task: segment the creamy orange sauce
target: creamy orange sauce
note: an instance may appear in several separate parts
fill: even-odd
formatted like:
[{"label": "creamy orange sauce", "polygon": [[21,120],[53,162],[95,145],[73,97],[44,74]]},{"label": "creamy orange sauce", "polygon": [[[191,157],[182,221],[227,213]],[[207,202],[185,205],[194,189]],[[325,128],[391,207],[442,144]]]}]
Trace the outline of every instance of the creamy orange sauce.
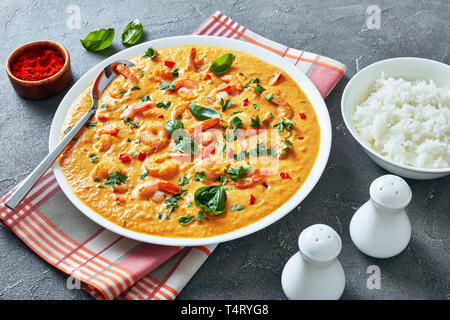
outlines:
[{"label": "creamy orange sauce", "polygon": [[[129,68],[137,83],[120,75],[110,85],[101,97],[97,113],[88,126],[82,129],[61,156],[60,164],[64,174],[74,193],[88,206],[107,219],[130,230],[158,236],[201,238],[226,233],[246,226],[270,214],[294,195],[306,179],[317,157],[320,140],[320,129],[314,109],[304,93],[285,72],[275,84],[271,82],[278,68],[248,54],[223,48],[198,46],[196,57],[189,56],[193,47],[179,47],[159,49],[155,58],[138,56],[129,60],[137,66]],[[220,186],[223,182],[226,195],[225,210],[217,215],[210,215],[195,204],[194,193],[198,188],[208,185]],[[173,118],[182,122],[187,135],[193,138],[198,149],[195,160],[191,162],[181,161],[178,156],[182,154],[175,146],[177,142],[169,136],[164,125]],[[214,134],[193,132],[194,127],[207,122],[197,120],[188,108],[191,103],[215,109],[220,115],[220,122],[211,128]],[[79,96],[70,108],[64,123],[63,130],[74,125],[91,106],[90,85]],[[215,75],[207,69],[213,61],[227,53],[235,54],[235,61],[225,74]],[[177,201],[170,202],[175,193],[165,190],[149,190],[144,187],[158,179],[168,186],[178,186],[181,181],[191,181],[183,186]],[[244,140],[226,141],[222,135],[232,135],[236,116],[241,121],[244,132],[254,132]],[[269,131],[271,137],[277,136],[281,115],[294,123],[290,128],[284,128],[278,140],[271,141],[264,138]],[[257,156],[248,151],[256,148],[258,140],[264,142],[263,146],[272,150],[272,155]],[[241,166],[246,173],[234,181],[224,170],[238,169]],[[117,171],[128,178],[117,185],[111,185],[111,175]],[[173,90],[161,90],[160,86],[166,81],[176,85]],[[224,112],[219,99],[233,101]],[[170,69],[164,65],[165,60],[176,64]],[[259,94],[255,89],[258,84],[266,90]],[[257,115],[262,128],[254,129]],[[180,225],[180,217],[184,217],[181,221],[192,220],[188,225]],[[232,205],[239,205],[240,210],[231,211]],[[234,159],[233,155],[244,155],[242,159]],[[194,66],[187,69],[191,57]],[[179,72],[177,77],[172,77],[175,69]],[[177,205],[169,212],[170,203]],[[219,95],[218,88],[225,89]],[[210,152],[208,157],[205,152],[208,148]],[[257,78],[259,83],[251,80]]]}]

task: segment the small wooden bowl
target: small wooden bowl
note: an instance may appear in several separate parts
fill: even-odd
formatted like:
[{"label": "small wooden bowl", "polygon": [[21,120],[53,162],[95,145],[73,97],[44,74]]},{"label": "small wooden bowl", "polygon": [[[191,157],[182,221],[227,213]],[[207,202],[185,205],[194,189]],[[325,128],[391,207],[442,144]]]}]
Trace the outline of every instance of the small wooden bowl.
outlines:
[{"label": "small wooden bowl", "polygon": [[[35,41],[22,45],[11,53],[6,62],[6,72],[13,87],[18,94],[26,98],[33,99],[45,99],[56,95],[66,88],[70,81],[72,76],[70,65],[70,55],[66,48],[57,42],[49,41]],[[62,68],[55,74],[51,77],[36,81],[26,81],[15,77],[11,71],[11,66],[22,53],[29,50],[34,49],[35,48],[50,48],[59,52],[60,52],[65,62]]]}]

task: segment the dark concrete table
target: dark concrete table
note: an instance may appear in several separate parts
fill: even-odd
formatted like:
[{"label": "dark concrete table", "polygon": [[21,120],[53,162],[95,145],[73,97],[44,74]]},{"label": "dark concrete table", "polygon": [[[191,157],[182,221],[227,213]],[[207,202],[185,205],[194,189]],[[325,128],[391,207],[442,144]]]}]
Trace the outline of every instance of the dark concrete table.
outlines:
[{"label": "dark concrete table", "polygon": [[[333,128],[333,144],[328,165],[319,183],[298,209],[268,228],[241,239],[221,244],[179,295],[179,299],[286,299],[281,289],[280,276],[285,262],[297,249],[297,237],[303,229],[314,223],[325,223],[335,228],[342,237],[343,249],[340,258],[348,277],[343,299],[448,299],[450,295],[450,202],[450,177],[429,181],[408,181],[413,191],[413,199],[408,210],[414,232],[409,247],[397,257],[385,260],[372,259],[359,252],[350,240],[348,226],[353,212],[368,199],[368,187],[372,180],[386,173],[368,158],[349,134],[340,115],[340,98],[345,85],[358,69],[382,59],[400,56],[418,56],[449,63],[450,6],[447,1],[376,1],[382,11],[380,30],[367,29],[367,7],[374,2],[344,1],[302,1],[296,0],[274,1],[265,0],[251,1],[87,1],[23,1],[3,0],[0,5],[0,17],[3,43],[0,47],[1,70],[0,103],[0,136],[2,155],[0,159],[0,194],[4,194],[26,176],[47,152],[48,134],[53,115],[64,93],[45,101],[27,101],[16,95],[5,75],[4,67],[7,56],[16,47],[31,40],[46,39],[62,42],[71,53],[74,81],[107,56],[124,49],[119,39],[121,31],[131,19],[138,18],[144,23],[146,40],[169,36],[190,34],[199,24],[217,9],[254,31],[287,45],[335,58],[348,66],[348,72],[327,99]],[[66,289],[66,275],[47,264],[29,249],[12,233],[0,226],[0,299],[91,299],[84,291]],[[116,27],[116,39],[112,47],[99,54],[87,52],[78,41],[89,32],[104,27]],[[375,264],[381,269],[381,289],[367,289],[367,267]],[[68,29],[66,22],[69,16],[66,7],[71,4],[80,5],[81,29]]]}]

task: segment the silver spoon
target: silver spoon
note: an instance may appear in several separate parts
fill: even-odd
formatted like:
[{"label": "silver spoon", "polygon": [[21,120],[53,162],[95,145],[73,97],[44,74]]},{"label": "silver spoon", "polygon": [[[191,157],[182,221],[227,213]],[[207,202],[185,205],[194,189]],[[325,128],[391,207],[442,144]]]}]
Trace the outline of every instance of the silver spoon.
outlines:
[{"label": "silver spoon", "polygon": [[108,65],[100,72],[95,81],[91,92],[92,104],[90,109],[63,138],[57,145],[26,178],[21,184],[11,195],[6,201],[5,205],[12,210],[16,208],[42,176],[49,168],[69,143],[86,123],[95,113],[98,107],[98,102],[103,92],[115,77],[119,74],[115,68],[118,64],[122,64],[128,67],[135,65],[127,60],[119,60]]}]

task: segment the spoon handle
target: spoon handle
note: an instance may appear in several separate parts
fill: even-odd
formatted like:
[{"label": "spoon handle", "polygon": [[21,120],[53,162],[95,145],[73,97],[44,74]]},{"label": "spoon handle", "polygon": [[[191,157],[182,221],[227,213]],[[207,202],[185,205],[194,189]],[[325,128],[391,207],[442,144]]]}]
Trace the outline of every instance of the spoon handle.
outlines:
[{"label": "spoon handle", "polygon": [[32,188],[58,157],[65,148],[69,143],[86,123],[94,114],[97,108],[92,107],[76,124],[64,137],[56,146],[26,178],[11,195],[6,201],[5,204],[7,207],[13,210],[17,207],[29,192]]}]

